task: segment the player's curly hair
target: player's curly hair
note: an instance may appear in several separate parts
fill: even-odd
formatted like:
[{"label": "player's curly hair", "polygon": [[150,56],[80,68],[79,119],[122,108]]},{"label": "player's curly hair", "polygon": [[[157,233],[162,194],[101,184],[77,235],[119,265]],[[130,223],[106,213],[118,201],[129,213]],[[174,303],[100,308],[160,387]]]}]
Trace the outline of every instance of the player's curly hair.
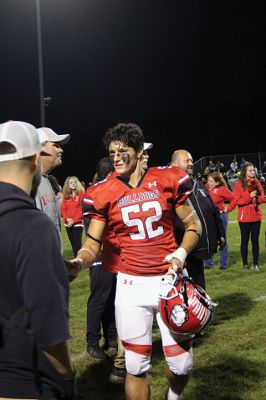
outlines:
[{"label": "player's curly hair", "polygon": [[127,146],[133,148],[137,151],[141,148],[143,148],[144,138],[141,128],[137,124],[131,123],[119,123],[112,128],[108,129],[103,139],[103,142],[107,150],[108,150],[111,142],[116,141],[121,142]]}]

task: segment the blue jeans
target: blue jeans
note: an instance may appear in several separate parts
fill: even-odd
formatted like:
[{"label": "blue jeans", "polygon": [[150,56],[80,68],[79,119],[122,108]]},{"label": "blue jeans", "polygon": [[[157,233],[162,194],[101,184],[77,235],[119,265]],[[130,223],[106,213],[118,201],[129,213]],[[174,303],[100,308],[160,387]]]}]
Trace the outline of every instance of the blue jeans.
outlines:
[{"label": "blue jeans", "polygon": [[[226,241],[226,244],[223,250],[221,251],[220,256],[220,268],[223,269],[227,269],[228,267],[228,246]],[[225,234],[226,236],[228,221],[228,214],[226,213],[220,213],[220,217],[223,223]],[[211,259],[205,260],[204,261],[204,267],[211,268],[209,267],[213,267],[214,263],[212,257]]]}]

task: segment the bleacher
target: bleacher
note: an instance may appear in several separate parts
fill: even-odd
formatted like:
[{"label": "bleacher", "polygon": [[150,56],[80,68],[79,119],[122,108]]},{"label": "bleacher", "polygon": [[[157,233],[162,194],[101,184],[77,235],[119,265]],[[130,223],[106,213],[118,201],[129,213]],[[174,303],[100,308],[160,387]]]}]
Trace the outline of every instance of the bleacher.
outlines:
[{"label": "bleacher", "polygon": [[263,164],[264,160],[266,160],[266,152],[261,152],[259,153],[247,153],[237,154],[215,155],[211,155],[202,157],[198,160],[194,162],[194,171],[197,175],[197,173],[202,173],[209,164],[209,161],[212,161],[215,165],[219,161],[225,164],[227,170],[230,170],[230,165],[233,160],[237,160],[239,167],[243,159],[246,161],[252,162],[257,169],[260,174]]}]

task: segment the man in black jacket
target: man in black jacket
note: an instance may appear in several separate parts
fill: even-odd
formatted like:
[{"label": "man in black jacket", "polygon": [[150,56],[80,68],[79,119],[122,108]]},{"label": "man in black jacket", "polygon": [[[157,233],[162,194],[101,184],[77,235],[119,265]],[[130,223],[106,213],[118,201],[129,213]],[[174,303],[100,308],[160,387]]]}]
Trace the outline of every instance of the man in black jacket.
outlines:
[{"label": "man in black jacket", "polygon": [[46,215],[36,208],[30,193],[39,182],[41,177],[40,156],[42,149],[35,126],[19,121],[10,121],[0,125],[0,258],[0,267],[0,398],[33,399],[51,400],[60,399],[70,400],[75,398],[75,390],[73,366],[70,359],[68,343],[69,336],[68,317],[69,284],[63,260],[61,255],[59,238],[53,223]]},{"label": "man in black jacket", "polygon": [[[191,155],[188,151],[179,149],[174,152],[171,159],[171,166],[178,166],[189,174],[192,178],[194,182],[193,191],[189,197],[190,200],[201,222],[202,228],[201,238],[196,246],[186,259],[186,268],[190,277],[193,279],[194,283],[199,285],[205,289],[205,281],[203,260],[207,259],[217,251],[218,246],[223,247],[225,243],[225,234],[219,211],[209,195],[208,191],[205,187],[202,182],[196,180],[193,176],[193,159]],[[180,221],[176,219],[175,230],[177,243],[181,243],[184,232],[184,229]]]}]

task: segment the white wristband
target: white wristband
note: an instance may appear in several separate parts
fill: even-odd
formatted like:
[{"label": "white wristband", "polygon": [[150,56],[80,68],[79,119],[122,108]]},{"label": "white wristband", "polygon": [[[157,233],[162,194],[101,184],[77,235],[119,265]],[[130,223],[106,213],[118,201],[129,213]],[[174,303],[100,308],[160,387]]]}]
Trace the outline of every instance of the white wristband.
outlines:
[{"label": "white wristband", "polygon": [[176,251],[172,253],[165,257],[164,261],[169,263],[175,258],[179,260],[182,264],[183,266],[185,261],[185,260],[187,256],[187,253],[185,249],[181,247],[179,247]]}]

